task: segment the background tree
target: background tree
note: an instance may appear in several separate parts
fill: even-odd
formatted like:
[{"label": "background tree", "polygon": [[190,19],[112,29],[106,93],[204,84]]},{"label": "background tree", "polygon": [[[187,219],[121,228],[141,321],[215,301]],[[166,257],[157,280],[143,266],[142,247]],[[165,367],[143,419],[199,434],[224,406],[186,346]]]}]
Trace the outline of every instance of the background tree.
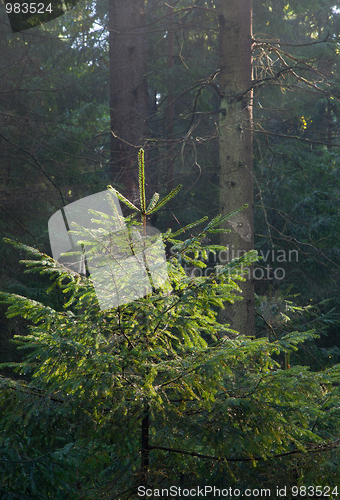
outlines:
[{"label": "background tree", "polygon": [[[229,248],[229,252],[233,255],[238,256],[254,247],[253,203],[252,134],[252,0],[238,1],[220,1],[219,12],[220,38],[220,57],[219,90],[221,97],[221,110],[219,126],[220,188],[220,210],[222,214],[230,213],[238,207],[247,204],[248,208],[232,217],[229,222],[233,231],[222,237],[222,243]],[[245,282],[242,286],[242,292],[243,300],[234,305],[228,305],[221,315],[222,320],[230,324],[232,328],[250,336],[255,333],[255,303],[252,271],[249,271]]]},{"label": "background tree", "polygon": [[141,145],[141,141],[144,137],[148,110],[146,33],[145,23],[144,0],[129,0],[122,2],[118,0],[109,0],[109,14],[110,22],[109,26],[110,76],[110,119],[112,136],[111,141],[111,160],[113,181],[120,182],[125,186],[126,193],[133,200],[138,200],[138,185],[135,176],[135,163],[136,153]]}]

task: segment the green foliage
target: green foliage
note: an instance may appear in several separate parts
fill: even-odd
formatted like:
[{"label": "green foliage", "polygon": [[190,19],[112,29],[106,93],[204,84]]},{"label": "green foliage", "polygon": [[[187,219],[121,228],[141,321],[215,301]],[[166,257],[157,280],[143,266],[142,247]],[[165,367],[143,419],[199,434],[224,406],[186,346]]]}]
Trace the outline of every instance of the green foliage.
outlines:
[{"label": "green foliage", "polygon": [[[237,281],[242,280],[241,265],[249,265],[256,260],[256,252],[251,252],[223,266],[219,266],[208,276],[187,276],[181,265],[182,258],[192,255],[191,264],[207,265],[197,258],[197,253],[216,251],[216,246],[204,245],[208,231],[215,230],[224,218],[217,216],[197,235],[181,241],[169,230],[163,238],[173,245],[168,263],[169,285],[133,302],[105,311],[100,311],[91,279],[79,275],[33,248],[13,242],[14,247],[31,254],[31,259],[24,262],[29,273],[49,275],[53,286],[65,297],[63,310],[48,306],[48,297],[41,301],[16,294],[1,293],[2,300],[8,305],[8,318],[22,317],[29,324],[30,334],[24,337],[16,337],[15,342],[26,354],[23,362],[10,364],[21,377],[31,374],[31,382],[1,377],[0,404],[0,486],[3,497],[69,499],[134,498],[142,476],[140,463],[141,445],[141,424],[147,414],[149,420],[148,469],[149,484],[167,486],[177,483],[180,476],[183,485],[191,486],[195,480],[218,484],[227,479],[232,485],[236,480],[254,485],[254,467],[263,460],[272,465],[264,476],[266,483],[277,481],[279,476],[275,468],[280,455],[300,453],[308,463],[309,453],[318,450],[321,457],[334,447],[339,423],[339,395],[340,365],[310,374],[308,367],[296,365],[284,370],[274,357],[288,355],[315,335],[315,331],[294,331],[274,340],[247,338],[218,323],[217,315],[224,302],[239,300]],[[135,224],[132,218],[127,218],[127,224]],[[206,468],[207,461],[217,466]]]},{"label": "green foliage", "polygon": [[[20,352],[28,354],[24,363],[2,368],[1,391],[1,498],[96,498],[113,496],[137,483],[140,473],[140,426],[147,404],[150,409],[150,444],[184,451],[150,450],[150,481],[164,485],[181,480],[185,486],[205,482],[224,485],[226,480],[249,486],[285,484],[333,484],[339,481],[337,444],[338,396],[339,329],[337,324],[339,263],[339,157],[338,153],[339,89],[339,16],[332,0],[270,1],[254,2],[254,104],[256,236],[257,250],[299,250],[299,262],[284,262],[285,281],[263,280],[256,284],[259,298],[257,340],[244,339],[218,324],[216,313],[224,300],[237,300],[237,279],[243,259],[202,277],[186,276],[180,263],[205,271],[208,254],[221,250],[214,239],[219,232],[217,224],[201,229],[218,209],[218,163],[216,143],[219,105],[218,84],[218,25],[215,2],[176,1],[173,11],[174,68],[167,68],[170,17],[166,4],[152,0],[147,2],[148,56],[148,84],[151,98],[148,145],[148,190],[158,191],[147,205],[143,187],[140,207],[119,195],[129,208],[151,218],[154,226],[174,229],[164,234],[164,241],[173,247],[168,265],[171,287],[112,311],[100,312],[91,282],[28,246],[1,244],[2,269],[1,288],[7,291],[1,311],[10,304],[9,319],[1,318],[0,357],[15,360]],[[47,251],[47,219],[62,205],[102,189],[115,179],[110,178],[107,3],[80,8],[37,32],[39,36],[0,39],[3,72],[0,84],[1,103],[1,234]],[[169,164],[184,187],[167,212],[163,209],[171,197],[166,187]],[[174,124],[172,136],[168,130],[170,80],[173,84]],[[16,262],[32,251],[24,277]],[[14,333],[21,351],[9,351],[7,339]],[[199,458],[183,452],[213,456],[221,460]],[[277,459],[275,454],[292,453]],[[273,269],[282,265],[270,262]]]}]

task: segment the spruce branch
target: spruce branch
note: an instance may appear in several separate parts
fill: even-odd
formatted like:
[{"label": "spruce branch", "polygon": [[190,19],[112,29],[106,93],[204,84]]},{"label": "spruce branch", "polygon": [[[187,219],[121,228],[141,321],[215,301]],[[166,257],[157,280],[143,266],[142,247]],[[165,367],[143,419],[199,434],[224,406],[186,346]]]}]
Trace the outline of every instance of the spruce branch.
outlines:
[{"label": "spruce branch", "polygon": [[140,212],[140,210],[129,200],[123,196],[123,195],[110,185],[108,185],[108,189],[113,192],[113,194],[117,196],[117,198],[130,208],[138,212]]},{"label": "spruce branch", "polygon": [[159,199],[159,193],[154,193],[154,194],[148,206],[146,211],[147,213],[155,207]]},{"label": "spruce branch", "polygon": [[142,214],[145,214],[146,210],[146,205],[145,184],[145,166],[144,153],[144,149],[140,149],[138,153],[139,176],[139,186],[140,196],[141,210]]},{"label": "spruce branch", "polygon": [[153,213],[157,211],[163,206],[167,203],[175,196],[176,196],[182,187],[182,185],[180,184],[175,188],[167,195],[151,210],[146,212],[147,215],[151,215]]}]

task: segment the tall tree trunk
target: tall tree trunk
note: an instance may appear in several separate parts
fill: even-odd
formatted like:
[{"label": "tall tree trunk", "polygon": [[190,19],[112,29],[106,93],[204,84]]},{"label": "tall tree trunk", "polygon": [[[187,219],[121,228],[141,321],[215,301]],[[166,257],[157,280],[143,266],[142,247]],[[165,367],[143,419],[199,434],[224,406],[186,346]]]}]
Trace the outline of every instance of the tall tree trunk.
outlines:
[{"label": "tall tree trunk", "polygon": [[123,192],[135,202],[138,198],[138,188],[136,162],[138,149],[141,145],[145,130],[148,106],[148,99],[146,75],[147,67],[147,60],[144,0],[109,0],[109,26],[110,32],[109,39],[110,61],[110,104],[111,136],[111,165],[112,181],[124,184]]},{"label": "tall tree trunk", "polygon": [[[252,78],[252,0],[221,0],[219,10],[220,40],[220,77],[221,109],[225,110],[220,115],[219,139],[220,155],[220,212],[225,215],[247,203],[249,208],[239,213],[229,220],[228,227],[231,232],[222,236],[222,244],[229,247],[229,261],[233,256],[238,257],[243,253],[252,249],[254,245],[253,216],[253,185],[252,162],[252,93],[250,89]],[[245,270],[244,277],[249,278],[241,285],[243,300],[233,305],[226,305],[226,309],[221,312],[221,319],[223,323],[229,323],[232,328],[244,334],[253,335],[255,326],[254,288],[252,268],[248,274]]]}]

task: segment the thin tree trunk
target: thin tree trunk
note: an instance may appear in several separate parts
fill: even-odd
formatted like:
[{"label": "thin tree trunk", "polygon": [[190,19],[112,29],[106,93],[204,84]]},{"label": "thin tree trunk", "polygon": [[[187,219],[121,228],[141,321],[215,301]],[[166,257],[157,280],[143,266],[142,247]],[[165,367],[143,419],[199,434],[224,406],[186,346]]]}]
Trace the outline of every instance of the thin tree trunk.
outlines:
[{"label": "thin tree trunk", "polygon": [[110,32],[109,39],[110,61],[110,105],[111,137],[111,170],[113,182],[124,184],[123,192],[133,201],[138,200],[138,189],[137,174],[138,170],[136,166],[138,149],[142,144],[145,133],[148,105],[147,80],[146,82],[147,60],[144,0],[110,0],[109,7],[109,26]]},{"label": "thin tree trunk", "polygon": [[[250,207],[234,216],[227,225],[231,232],[222,236],[221,243],[228,246],[230,259],[252,249],[254,245],[253,214],[252,134],[252,94],[250,89],[252,78],[252,25],[251,21],[252,11],[252,0],[221,0],[219,11],[220,37],[220,75],[221,109],[225,110],[220,115],[219,137],[220,157],[220,210],[222,214],[227,214],[247,203]],[[249,278],[241,285],[243,300],[233,305],[226,305],[226,309],[221,311],[220,319],[224,323],[229,323],[232,328],[244,334],[253,335],[255,327],[254,287],[252,268],[249,273],[245,270],[244,277]]]}]

